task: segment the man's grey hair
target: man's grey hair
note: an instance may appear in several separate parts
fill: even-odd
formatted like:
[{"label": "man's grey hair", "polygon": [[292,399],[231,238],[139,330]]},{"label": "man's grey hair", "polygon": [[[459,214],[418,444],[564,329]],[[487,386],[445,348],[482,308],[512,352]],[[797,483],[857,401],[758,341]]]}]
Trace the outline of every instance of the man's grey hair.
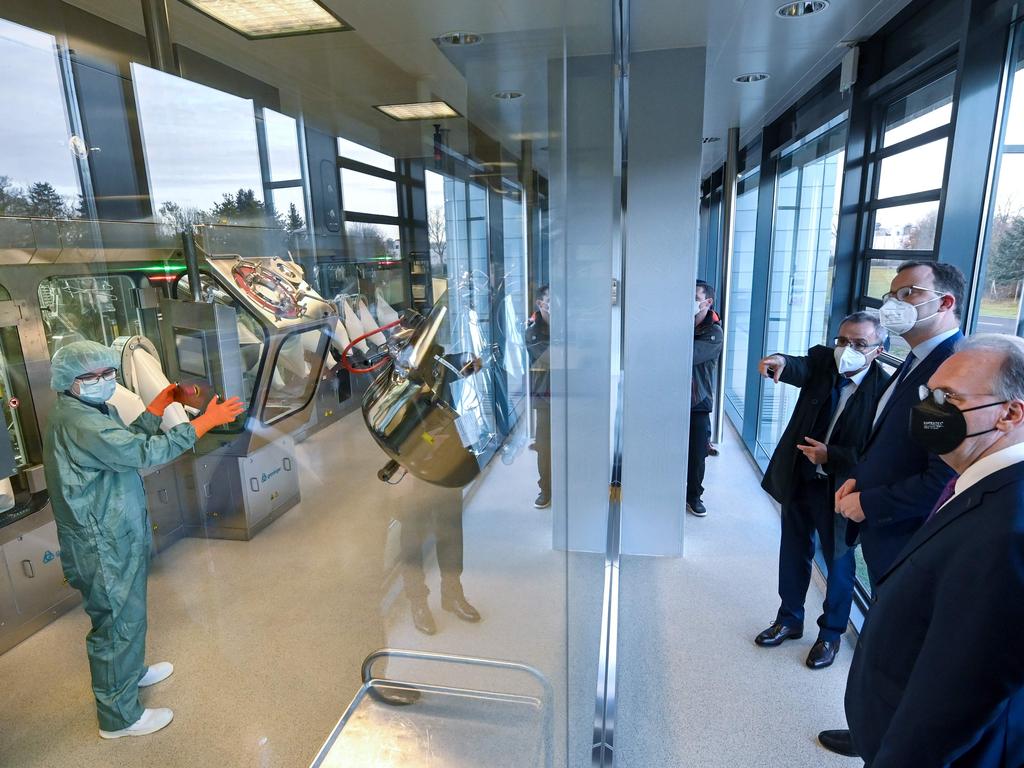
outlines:
[{"label": "man's grey hair", "polygon": [[973,351],[990,351],[1002,354],[1005,358],[991,383],[992,394],[1005,400],[1024,400],[1024,339],[1012,335],[989,333],[966,337],[959,342],[956,348],[956,352]]},{"label": "man's grey hair", "polygon": [[879,316],[876,312],[864,311],[858,311],[844,317],[840,324],[840,328],[844,323],[872,323],[874,330],[874,334],[878,344],[884,345],[888,338],[888,331],[880,322]]}]

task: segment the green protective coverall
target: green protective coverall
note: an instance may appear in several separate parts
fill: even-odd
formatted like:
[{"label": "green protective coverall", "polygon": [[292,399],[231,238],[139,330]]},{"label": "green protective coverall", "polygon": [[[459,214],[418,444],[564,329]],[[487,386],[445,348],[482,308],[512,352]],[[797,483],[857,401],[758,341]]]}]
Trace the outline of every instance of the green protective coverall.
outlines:
[{"label": "green protective coverall", "polygon": [[144,660],[147,625],[147,586],[150,534],[145,495],[139,470],[169,462],[195,445],[196,434],[192,425],[178,425],[164,435],[160,430],[161,419],[146,410],[131,425],[125,426],[112,407],[108,414],[62,392],[50,416],[44,441],[44,467],[60,541],[63,570],[70,585],[81,592],[92,626],[86,641],[100,729],[110,731],[124,729],[142,717],[138,683],[147,671]]}]

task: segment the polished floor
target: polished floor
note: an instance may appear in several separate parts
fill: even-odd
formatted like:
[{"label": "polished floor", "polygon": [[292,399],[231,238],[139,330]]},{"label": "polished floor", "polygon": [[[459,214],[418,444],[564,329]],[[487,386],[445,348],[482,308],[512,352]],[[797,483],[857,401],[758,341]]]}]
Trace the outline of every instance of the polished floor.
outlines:
[{"label": "polished floor", "polygon": [[[588,766],[595,685],[603,558],[552,550],[552,510],[534,510],[535,455],[525,450],[509,465],[497,459],[465,500],[465,591],[484,616],[479,624],[464,623],[440,609],[437,568],[427,557],[427,583],[439,633],[427,638],[412,626],[398,571],[398,526],[391,519],[421,507],[452,502],[450,497],[407,481],[390,488],[374,478],[382,458],[355,413],[299,445],[303,501],[250,542],[186,539],[155,560],[150,585],[149,659],[175,662],[174,676],[142,694],[145,705],[173,707],[176,719],[167,729],[149,737],[106,742],[97,738],[83,639],[89,623],[78,608],[0,658],[0,766],[162,766],[272,767],[308,765],[359,688],[358,667],[368,652],[387,646],[518,661],[537,667],[552,685],[552,765]],[[623,562],[617,766],[696,766],[849,765],[813,745],[816,729],[842,725],[842,698],[849,648],[834,668],[814,674],[801,665],[814,635],[767,652],[750,642],[775,612],[774,575],[778,517],[757,488],[756,473],[734,441],[710,463],[707,520],[687,520],[685,559],[628,558]],[[490,758],[488,751],[513,739],[533,747],[543,738],[541,717],[521,717],[492,703],[472,708],[457,700],[434,706],[360,712],[354,747],[330,764],[362,767],[506,765],[508,750]],[[539,691],[528,677],[466,667],[393,662],[380,669],[391,678],[528,695]],[[543,765],[544,749],[523,749],[516,765]],[[456,743],[467,757],[455,759],[444,747]]]}]

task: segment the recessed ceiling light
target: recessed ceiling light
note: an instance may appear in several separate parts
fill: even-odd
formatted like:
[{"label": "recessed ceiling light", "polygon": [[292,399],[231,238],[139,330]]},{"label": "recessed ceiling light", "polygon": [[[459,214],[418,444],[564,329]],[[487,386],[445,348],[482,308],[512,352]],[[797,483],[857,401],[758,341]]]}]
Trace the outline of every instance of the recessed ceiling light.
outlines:
[{"label": "recessed ceiling light", "polygon": [[352,30],[351,26],[337,16],[317,0],[180,0],[185,4],[251,40],[308,34]]},{"label": "recessed ceiling light", "polygon": [[707,144],[717,142],[721,140],[720,137],[714,136],[706,137],[702,138],[702,144]]},{"label": "recessed ceiling light", "polygon": [[492,94],[493,98],[500,100],[513,100],[523,98],[523,93],[515,90],[501,90],[503,91],[498,91]]},{"label": "recessed ceiling light", "polygon": [[453,118],[462,116],[445,101],[432,101],[424,102],[384,105],[376,105],[375,108],[392,118],[400,121]]},{"label": "recessed ceiling light", "polygon": [[769,73],[761,72],[753,72],[739,75],[734,78],[734,82],[739,83],[753,83],[766,80],[770,77]]},{"label": "recessed ceiling light", "polygon": [[463,46],[476,45],[482,42],[483,36],[477,33],[464,31],[452,31],[439,36],[436,40],[439,45],[458,46]]},{"label": "recessed ceiling light", "polygon": [[830,6],[828,0],[805,0],[798,2],[791,2],[780,6],[777,10],[777,16],[784,18],[799,18],[824,11]]}]

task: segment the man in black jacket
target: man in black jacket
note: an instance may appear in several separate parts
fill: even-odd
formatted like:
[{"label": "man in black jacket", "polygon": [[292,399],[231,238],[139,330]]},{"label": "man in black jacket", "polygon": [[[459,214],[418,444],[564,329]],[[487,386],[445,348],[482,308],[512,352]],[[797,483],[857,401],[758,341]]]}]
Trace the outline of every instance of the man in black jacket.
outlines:
[{"label": "man in black jacket", "polygon": [[693,366],[691,388],[691,404],[686,501],[687,511],[701,518],[708,514],[702,499],[706,460],[710,438],[710,413],[713,408],[716,372],[723,345],[723,330],[717,315],[712,309],[715,296],[713,288],[703,280],[697,280],[695,289]]},{"label": "man in black jacket", "polygon": [[842,320],[834,349],[815,345],[803,358],[774,353],[759,362],[761,375],[802,389],[796,407],[765,474],[762,486],[782,507],[782,528],[779,563],[779,594],[782,602],[773,625],[756,636],[755,644],[768,648],[802,636],[805,599],[811,576],[815,531],[820,540],[827,570],[827,588],[816,641],[805,662],[812,669],[823,669],[833,663],[849,620],[855,579],[854,551],[846,545],[846,520],[834,513],[833,493],[850,476],[871,429],[875,403],[888,379],[877,362],[888,334],[874,315],[860,311]]},{"label": "man in black jacket", "polygon": [[541,509],[551,505],[551,469],[550,430],[551,418],[550,399],[550,293],[548,285],[537,288],[535,304],[536,310],[531,317],[527,326],[525,340],[530,362],[531,398],[536,417],[536,429],[533,447],[537,454],[538,478],[539,493],[534,502],[535,507]]}]

